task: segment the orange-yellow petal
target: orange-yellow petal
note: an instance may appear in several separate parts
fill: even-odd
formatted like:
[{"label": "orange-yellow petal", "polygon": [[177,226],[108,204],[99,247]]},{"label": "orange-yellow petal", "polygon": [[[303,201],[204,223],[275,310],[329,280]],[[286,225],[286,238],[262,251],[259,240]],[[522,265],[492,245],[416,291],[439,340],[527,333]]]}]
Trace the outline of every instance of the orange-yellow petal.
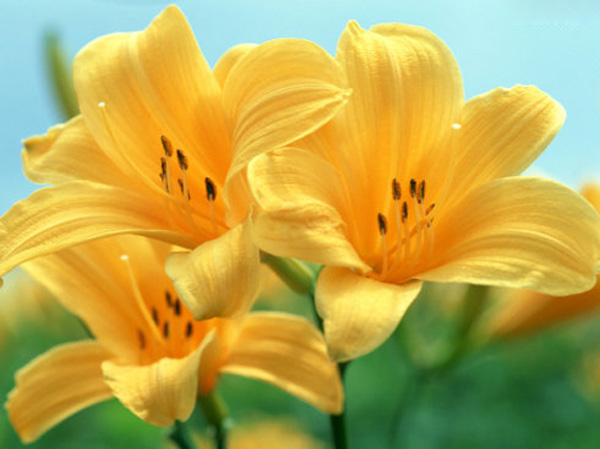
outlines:
[{"label": "orange-yellow petal", "polygon": [[35,359],[16,373],[16,386],[9,394],[6,406],[11,423],[24,443],[35,440],[48,430],[82,409],[112,397],[110,389],[103,379],[100,365],[111,356],[101,345],[93,341],[82,341],[80,342],[64,344],[49,351]]},{"label": "orange-yellow petal", "polygon": [[79,115],[65,124],[55,126],[49,129],[46,135],[31,137],[25,140],[22,155],[24,171],[27,177],[34,182],[45,184],[52,184],[79,179],[123,186],[133,183],[125,177],[124,173],[108,158],[93,138],[84,122],[83,118]]},{"label": "orange-yellow petal", "polygon": [[173,424],[175,420],[186,421],[194,409],[198,387],[198,370],[203,351],[206,345],[212,341],[214,333],[210,333],[198,348],[184,357],[179,359],[163,358],[149,365],[141,365],[122,364],[112,361],[107,361],[102,364],[102,370],[105,380],[121,403],[144,421],[156,426],[165,427]]},{"label": "orange-yellow petal", "polygon": [[489,334],[495,338],[505,338],[520,337],[564,322],[573,318],[591,316],[600,308],[600,282],[596,282],[595,286],[589,291],[575,295],[563,297],[554,297],[535,292],[521,290],[516,292],[505,299],[503,304],[494,314],[489,325]]},{"label": "orange-yellow petal", "polygon": [[224,194],[229,205],[231,214],[230,223],[241,221],[246,214],[247,208],[243,201],[247,189],[243,172],[251,159],[262,152],[284,146],[314,131],[330,120],[347,101],[348,92],[345,88],[345,79],[338,65],[323,49],[308,41],[289,39],[278,39],[258,46],[249,52],[235,64],[229,73],[223,89],[223,103],[233,135],[233,158],[228,177],[228,185]]},{"label": "orange-yellow petal", "polygon": [[[458,65],[451,52],[439,38],[424,28],[398,24],[375,25],[370,31],[363,30],[356,22],[350,21],[341,36],[337,48],[336,59],[345,70],[352,93],[348,104],[332,122],[336,128],[333,143],[341,171],[345,174],[357,221],[369,220],[363,229],[372,228],[377,213],[386,210],[391,199],[390,184],[394,177],[400,180],[419,179],[432,170],[447,168],[451,152],[443,150],[452,131],[452,124],[458,120],[463,103],[462,81]],[[365,252],[379,246],[378,235],[374,232],[373,242],[365,242]],[[441,179],[427,178],[428,184],[435,190]]]},{"label": "orange-yellow petal", "polygon": [[343,405],[343,392],[337,366],[329,360],[325,343],[322,335],[315,326],[303,318],[276,312],[251,313],[245,320],[228,360],[221,371],[256,379],[270,383],[306,401],[327,413],[341,413]]},{"label": "orange-yellow petal", "polygon": [[516,86],[510,89],[498,88],[470,99],[465,105],[460,121],[461,126],[456,150],[456,163],[451,192],[452,198],[457,198],[484,182],[502,177],[518,175],[528,167],[545,149],[560,129],[565,119],[566,114],[562,106],[545,93],[533,86]]},{"label": "orange-yellow petal", "polygon": [[193,33],[181,11],[176,6],[170,6],[154,20],[146,30],[136,33],[122,33],[105,36],[90,43],[76,57],[73,64],[73,79],[83,117],[93,136],[113,161],[133,175],[159,186],[160,158],[164,154],[161,142],[161,135],[168,137],[176,148],[181,148],[188,158],[190,170],[200,170],[198,178],[207,176],[221,180],[226,172],[230,157],[221,100],[221,89],[195,40]]},{"label": "orange-yellow petal", "polygon": [[600,266],[600,215],[577,193],[556,182],[535,178],[509,177],[487,183],[472,191],[456,206],[439,218],[435,230],[435,259],[431,261],[431,269],[418,276],[420,279],[443,282],[461,282],[530,289],[553,295],[564,295],[577,293],[590,289],[596,281],[596,273]]},{"label": "orange-yellow petal", "polygon": [[347,233],[347,225],[342,215],[349,207],[339,188],[342,182],[339,174],[333,166],[323,159],[306,151],[289,148],[285,148],[262,154],[253,160],[248,169],[248,176],[254,197],[260,207],[254,222],[257,243],[264,251],[281,256],[302,258],[309,261],[330,265],[354,267],[366,272],[371,270],[359,257],[349,240]]},{"label": "orange-yellow petal", "polygon": [[257,44],[241,44],[233,47],[223,54],[217,62],[213,70],[214,75],[222,88],[233,67],[240,59],[257,46]]},{"label": "orange-yellow petal", "polygon": [[219,237],[202,244],[189,253],[173,253],[167,259],[165,268],[183,302],[187,305],[196,319],[206,319],[216,317],[234,317],[243,314],[249,310],[259,293],[260,281],[260,266],[259,251],[252,239],[251,221],[248,219]]},{"label": "orange-yellow petal", "polygon": [[420,291],[422,283],[418,281],[412,281],[399,285],[380,282],[360,275],[346,268],[325,267],[321,272],[317,281],[315,300],[318,312],[324,322],[325,337],[331,359],[340,362],[347,361],[369,353],[382,344],[392,333],[410,305]]},{"label": "orange-yellow petal", "polygon": [[133,233],[152,237],[182,246],[193,247],[198,243],[184,234],[172,230],[172,225],[162,202],[159,198],[141,195],[131,191],[83,181],[74,181],[36,191],[30,197],[15,204],[0,220],[0,275],[5,273],[19,264],[36,257],[48,254],[91,240],[118,234]]}]

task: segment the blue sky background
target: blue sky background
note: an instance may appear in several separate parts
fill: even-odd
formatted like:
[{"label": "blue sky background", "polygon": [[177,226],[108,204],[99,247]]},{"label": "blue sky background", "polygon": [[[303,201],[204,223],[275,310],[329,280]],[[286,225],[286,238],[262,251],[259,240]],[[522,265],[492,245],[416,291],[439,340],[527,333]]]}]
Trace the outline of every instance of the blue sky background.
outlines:
[{"label": "blue sky background", "polygon": [[[416,1],[304,0],[235,0],[209,1],[176,1],[188,18],[206,58],[212,65],[223,52],[233,45],[245,42],[260,42],[279,37],[295,37],[313,40],[333,54],[338,37],[348,20],[355,19],[365,28],[383,22],[401,22],[427,27],[443,39],[453,51],[462,70],[467,98],[498,86],[510,87],[515,84],[535,84],[562,103],[568,114],[567,123],[542,157],[535,163],[535,167],[550,176],[576,188],[585,180],[600,178],[600,4],[595,0],[565,2],[561,0],[449,1],[427,0]],[[58,30],[65,47],[71,56],[94,38],[111,32],[141,30],[170,2],[146,0],[25,0],[11,1],[3,0],[0,9],[0,54],[2,61],[0,92],[0,122],[2,163],[0,167],[0,212],[6,211],[15,201],[25,197],[36,188],[22,176],[20,155],[22,139],[31,135],[44,133],[48,127],[60,121],[46,77],[43,50],[43,35],[46,30]]]}]

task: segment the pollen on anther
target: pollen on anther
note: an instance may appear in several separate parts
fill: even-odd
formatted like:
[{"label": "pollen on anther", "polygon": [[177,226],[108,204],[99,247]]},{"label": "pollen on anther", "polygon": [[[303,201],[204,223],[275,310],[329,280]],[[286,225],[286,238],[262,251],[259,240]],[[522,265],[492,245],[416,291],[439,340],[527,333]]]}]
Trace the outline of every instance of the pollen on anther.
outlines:
[{"label": "pollen on anther", "polygon": [[162,135],[161,136],[161,140],[162,144],[165,154],[167,157],[171,157],[173,153],[173,146],[171,142],[166,136]]},{"label": "pollen on anther", "polygon": [[174,311],[176,316],[181,316],[182,309],[181,308],[181,302],[179,298],[176,298],[174,305]]},{"label": "pollen on anther", "polygon": [[173,303],[171,294],[169,291],[165,291],[165,297],[167,305],[169,308],[172,307]]},{"label": "pollen on anther", "polygon": [[187,170],[188,166],[188,163],[187,158],[184,154],[180,149],[177,149],[177,156],[180,167],[183,170]]},{"label": "pollen on anther", "polygon": [[392,181],[392,189],[393,199],[395,200],[399,200],[401,197],[401,188],[399,183],[395,177]]},{"label": "pollen on anther", "polygon": [[433,210],[435,207],[435,203],[432,203],[432,204],[428,206],[425,212],[425,214],[426,216],[430,214]]},{"label": "pollen on anther", "polygon": [[417,183],[415,179],[411,179],[410,182],[410,194],[412,198],[415,198],[417,193]]},{"label": "pollen on anther", "polygon": [[402,211],[401,218],[402,222],[405,222],[407,220],[408,216],[408,208],[407,203],[405,200],[402,205]]},{"label": "pollen on anther", "polygon": [[158,326],[159,324],[159,318],[157,309],[154,307],[152,307],[152,318],[154,323]]},{"label": "pollen on anther", "polygon": [[169,338],[169,323],[168,321],[163,324],[163,335],[165,339]]},{"label": "pollen on anther", "polygon": [[210,201],[214,201],[216,198],[216,190],[215,186],[213,182],[210,178],[206,177],[205,179],[205,183],[207,199]]},{"label": "pollen on anther", "polygon": [[384,236],[387,232],[387,221],[386,217],[382,214],[378,212],[378,223],[380,235]]},{"label": "pollen on anther", "polygon": [[417,196],[417,201],[419,204],[422,203],[423,200],[425,195],[425,180],[423,180],[419,183],[418,187]]},{"label": "pollen on anther", "polygon": [[191,321],[188,321],[186,326],[185,335],[188,339],[192,336],[193,330],[193,326]]}]

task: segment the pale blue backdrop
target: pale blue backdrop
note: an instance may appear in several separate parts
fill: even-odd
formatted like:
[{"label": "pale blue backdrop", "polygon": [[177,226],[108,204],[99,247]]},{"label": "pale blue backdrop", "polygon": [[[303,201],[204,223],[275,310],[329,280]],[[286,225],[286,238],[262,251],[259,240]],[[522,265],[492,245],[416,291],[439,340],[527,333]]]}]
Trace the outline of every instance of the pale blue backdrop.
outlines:
[{"label": "pale blue backdrop", "polygon": [[[587,179],[600,178],[600,5],[597,1],[527,0],[493,1],[481,0],[457,1],[420,0],[407,1],[275,0],[236,0],[210,1],[176,1],[188,18],[204,53],[211,64],[230,46],[244,42],[259,42],[280,37],[296,37],[314,40],[334,54],[337,38],[348,20],[355,19],[364,27],[384,22],[401,22],[425,26],[440,36],[454,52],[462,69],[467,98],[498,86],[511,86],[515,84],[534,84],[549,93],[563,104],[569,114],[565,126],[543,156],[535,164],[536,169],[575,188]],[[170,2],[144,0],[0,0],[0,47],[1,51],[0,118],[0,211],[5,211],[16,201],[28,195],[35,187],[23,177],[20,166],[21,139],[42,132],[60,120],[48,88],[43,61],[42,42],[44,31],[51,29],[59,31],[70,56],[94,38],[111,32],[141,30]]]}]

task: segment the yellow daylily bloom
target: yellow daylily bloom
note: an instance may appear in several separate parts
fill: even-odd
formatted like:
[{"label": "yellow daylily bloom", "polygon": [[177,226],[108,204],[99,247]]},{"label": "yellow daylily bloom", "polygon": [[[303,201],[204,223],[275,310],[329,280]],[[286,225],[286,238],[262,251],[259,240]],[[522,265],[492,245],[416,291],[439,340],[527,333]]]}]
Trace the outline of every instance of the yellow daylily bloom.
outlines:
[{"label": "yellow daylily bloom", "polygon": [[[527,290],[521,290],[512,292],[503,300],[501,305],[494,312],[487,325],[489,335],[493,338],[505,338],[520,337],[565,321],[590,314],[600,308],[600,282],[597,281],[594,287],[585,292],[564,297],[556,297],[541,293]],[[600,184],[591,183],[584,186],[581,192],[583,197],[587,199],[594,208],[600,212]]]},{"label": "yellow daylily bloom", "polygon": [[114,396],[144,421],[157,426],[169,426],[176,420],[186,420],[194,408],[197,396],[208,395],[215,387],[220,373],[231,373],[268,382],[329,413],[341,413],[343,393],[337,367],[329,361],[323,336],[314,325],[300,317],[274,312],[257,312],[235,320],[222,318],[195,321],[190,310],[180,301],[162,267],[170,246],[132,235],[93,242],[46,256],[24,264],[25,269],[49,289],[64,306],[85,322],[96,339],[63,344],[35,359],[16,374],[16,386],[9,396],[6,406],[11,422],[23,441],[32,441],[56,424],[83,408]]},{"label": "yellow daylily bloom", "polygon": [[[259,45],[245,45],[233,48],[210,70],[181,11],[170,5],[144,32],[107,35],[89,44],[76,56],[72,69],[81,115],[40,135],[26,140],[23,158],[25,172],[32,181],[56,185],[41,189],[9,210],[0,221],[0,275],[27,260],[97,238],[126,233],[149,236],[192,250],[173,256],[167,264],[168,273],[197,318],[240,314],[249,308],[258,291],[259,257],[251,238],[247,216],[249,208],[245,172],[248,161],[260,151],[281,147],[308,134],[329,120],[347,100],[348,92],[342,84],[341,70],[332,57],[314,43],[295,39],[278,39]],[[216,297],[205,293],[208,284]],[[211,242],[206,249],[200,244]]]},{"label": "yellow daylily bloom", "polygon": [[378,25],[367,31],[351,21],[340,38],[335,58],[343,68],[353,93],[348,104],[333,120],[313,134],[285,148],[260,154],[248,167],[248,181],[260,209],[254,223],[258,245],[269,253],[325,264],[316,287],[316,305],[324,321],[326,338],[333,360],[349,360],[373,350],[389,336],[420,289],[422,281],[459,282],[527,288],[562,296],[592,288],[599,262],[600,232],[598,214],[576,193],[553,181],[517,177],[547,146],[566,118],[562,106],[532,85],[495,89],[464,102],[461,74],[452,53],[439,38],[423,28],[397,24]]}]

